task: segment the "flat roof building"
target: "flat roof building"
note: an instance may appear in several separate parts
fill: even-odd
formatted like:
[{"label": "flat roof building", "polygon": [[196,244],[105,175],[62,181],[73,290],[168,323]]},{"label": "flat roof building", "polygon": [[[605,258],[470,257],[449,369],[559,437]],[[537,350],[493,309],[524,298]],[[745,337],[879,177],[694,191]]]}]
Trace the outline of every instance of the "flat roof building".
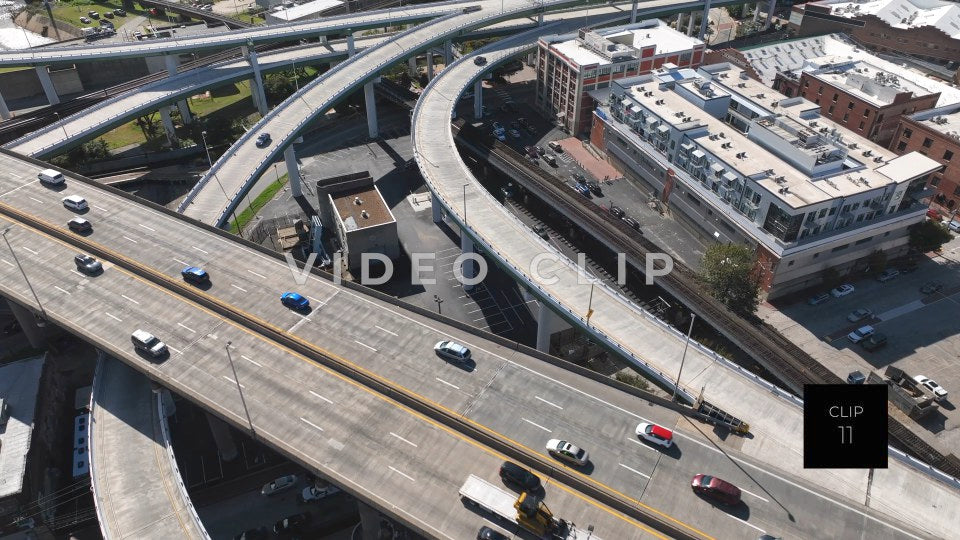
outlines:
[{"label": "flat roof building", "polygon": [[705,46],[702,41],[677,31],[658,19],[652,19],[629,25],[595,30],[581,30],[577,33],[541,37],[538,43],[536,104],[569,133],[577,134],[590,129],[590,117],[596,102],[589,95],[590,91],[609,87],[611,81],[649,72],[667,63],[683,67],[697,66],[701,62]]},{"label": "flat roof building", "polygon": [[[0,516],[7,516],[18,511],[22,505],[29,504],[30,498],[27,487],[31,482],[29,478],[30,472],[37,468],[28,466],[38,401],[38,394],[45,361],[44,357],[36,357],[7,364],[0,367],[0,409],[6,409],[0,412]],[[33,484],[43,479],[34,478]]]},{"label": "flat roof building", "polygon": [[365,172],[318,181],[318,189],[322,204],[325,197],[327,209],[321,213],[334,230],[341,248],[342,255],[349,268],[360,268],[363,253],[380,253],[391,259],[399,257],[399,242],[396,220],[369,174]]},{"label": "flat roof building", "polygon": [[282,2],[267,12],[265,20],[267,24],[280,24],[290,22],[317,18],[327,11],[341,6],[345,3],[340,0],[315,0],[295,5],[293,2]]},{"label": "flat roof building", "polygon": [[675,216],[688,222],[705,237],[721,242],[746,243],[756,249],[762,286],[771,297],[818,284],[821,272],[831,266],[842,273],[863,264],[873,251],[883,250],[892,258],[907,249],[908,226],[924,219],[927,181],[942,165],[916,151],[902,157],[820,115],[819,106],[802,97],[786,97],[751,78],[742,69],[725,62],[694,69],[663,69],[648,75],[613,82],[607,102],[596,111],[592,139],[628,177],[657,197]]},{"label": "flat roof building", "polygon": [[960,104],[955,104],[950,106],[927,110],[903,117],[890,145],[891,149],[898,153],[919,152],[942,164],[945,168],[931,177],[931,184],[936,190],[931,202],[948,215],[955,215],[960,208]]}]

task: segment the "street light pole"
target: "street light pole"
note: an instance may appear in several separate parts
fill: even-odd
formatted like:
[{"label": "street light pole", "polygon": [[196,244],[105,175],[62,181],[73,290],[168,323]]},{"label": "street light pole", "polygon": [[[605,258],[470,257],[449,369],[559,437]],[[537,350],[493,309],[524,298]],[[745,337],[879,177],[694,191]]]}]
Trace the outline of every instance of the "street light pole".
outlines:
[{"label": "street light pole", "polygon": [[234,376],[234,382],[236,383],[238,391],[244,410],[252,436],[256,441],[257,437],[244,397],[242,390],[232,358],[230,351],[230,346],[232,345],[232,341],[228,341],[225,346],[226,351],[229,363]]},{"label": "street light pole", "polygon": [[687,350],[689,344],[693,326],[695,321],[696,315],[695,313],[691,313],[691,320],[684,347],[681,363],[676,382],[672,398],[674,402],[676,399],[681,375],[684,363]]},{"label": "street light pole", "polygon": [[38,296],[28,278],[21,264],[6,235],[9,232],[10,228],[9,226],[0,233],[3,237],[3,238],[15,261],[24,278],[27,283],[29,288],[37,303],[42,315],[43,319],[47,320],[47,315]]},{"label": "street light pole", "polygon": [[65,137],[69,138],[69,137],[66,131],[61,117],[59,113],[57,112],[53,112],[54,116],[56,117],[57,121],[60,125],[60,126],[64,133]]},{"label": "street light pole", "polygon": [[[203,143],[205,151],[208,161],[208,165],[211,170],[212,168],[212,162],[208,146],[206,140],[206,135],[207,133],[204,129],[201,133]],[[221,189],[223,189],[222,187],[221,185]]]},{"label": "street light pole", "polygon": [[595,282],[591,282],[591,286],[589,298],[588,303],[588,308],[586,316],[586,321],[589,326],[589,320],[593,313],[592,306],[592,300],[594,289]]},{"label": "street light pole", "polygon": [[466,194],[466,189],[470,184],[466,183],[468,184],[463,184],[463,212],[464,224],[466,227],[467,223],[467,217]]},{"label": "street light pole", "polygon": [[434,300],[437,303],[438,315],[441,314],[441,304],[442,304],[444,300],[437,295],[435,294],[434,296],[433,294]]}]

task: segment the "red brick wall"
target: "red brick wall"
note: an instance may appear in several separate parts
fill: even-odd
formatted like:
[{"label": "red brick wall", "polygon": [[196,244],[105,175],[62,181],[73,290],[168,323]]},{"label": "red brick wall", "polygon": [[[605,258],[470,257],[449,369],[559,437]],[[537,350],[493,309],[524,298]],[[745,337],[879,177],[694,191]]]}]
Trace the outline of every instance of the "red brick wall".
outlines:
[{"label": "red brick wall", "polygon": [[606,148],[605,143],[605,130],[603,121],[596,114],[592,114],[592,124],[590,132],[590,139],[591,143],[595,148],[604,149]]},{"label": "red brick wall", "polygon": [[[931,176],[931,185],[935,185],[938,191],[934,198],[933,202],[950,210],[960,208],[960,141],[948,137],[940,132],[928,127],[929,122],[917,122],[907,118],[902,118],[888,148],[900,154],[904,154],[913,151],[920,152],[945,165],[945,169]],[[945,159],[945,152],[953,152],[950,160]],[[928,138],[931,142],[929,147],[923,145]]]}]

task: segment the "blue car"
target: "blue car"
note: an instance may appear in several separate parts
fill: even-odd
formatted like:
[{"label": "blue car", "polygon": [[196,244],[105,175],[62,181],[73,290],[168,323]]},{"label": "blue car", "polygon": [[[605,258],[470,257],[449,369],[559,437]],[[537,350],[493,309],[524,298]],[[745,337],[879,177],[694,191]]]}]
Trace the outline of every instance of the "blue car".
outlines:
[{"label": "blue car", "polygon": [[294,292],[286,292],[281,295],[281,303],[286,307],[299,310],[305,310],[309,308],[309,302],[306,298],[299,294]]},{"label": "blue car", "polygon": [[181,271],[181,275],[185,281],[199,285],[205,284],[210,281],[209,274],[203,269],[196,267],[186,267]]}]

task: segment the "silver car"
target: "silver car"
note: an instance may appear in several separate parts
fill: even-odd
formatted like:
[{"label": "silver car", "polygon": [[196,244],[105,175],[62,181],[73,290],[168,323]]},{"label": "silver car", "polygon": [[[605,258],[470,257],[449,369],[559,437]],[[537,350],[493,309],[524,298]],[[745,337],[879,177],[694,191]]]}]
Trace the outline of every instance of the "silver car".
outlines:
[{"label": "silver car", "polygon": [[296,483],[297,479],[296,475],[289,475],[280,477],[264,485],[260,492],[264,496],[270,496],[287,490],[293,487]]},{"label": "silver car", "polygon": [[451,341],[443,341],[436,343],[434,349],[437,355],[445,359],[457,362],[465,362],[471,358],[471,350],[461,344]]}]

